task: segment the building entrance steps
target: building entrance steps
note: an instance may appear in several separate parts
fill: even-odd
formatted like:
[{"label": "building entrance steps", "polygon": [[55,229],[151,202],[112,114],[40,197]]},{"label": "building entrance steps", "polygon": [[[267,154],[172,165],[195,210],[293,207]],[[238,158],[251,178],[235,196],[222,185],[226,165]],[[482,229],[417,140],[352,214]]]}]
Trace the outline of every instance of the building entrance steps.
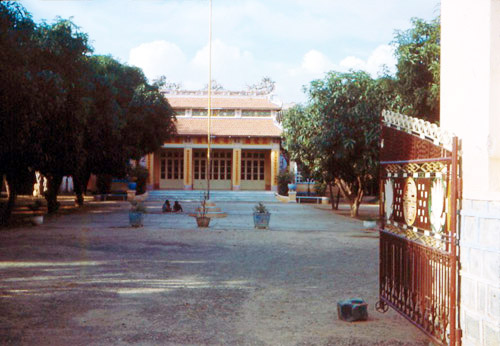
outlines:
[{"label": "building entrance steps", "polygon": [[[274,191],[218,191],[210,191],[210,199],[214,202],[252,202],[277,203]],[[204,190],[150,190],[147,201],[163,201],[166,199],[173,201],[177,200],[182,203],[182,201],[189,202],[201,202],[202,199],[205,192]]]}]

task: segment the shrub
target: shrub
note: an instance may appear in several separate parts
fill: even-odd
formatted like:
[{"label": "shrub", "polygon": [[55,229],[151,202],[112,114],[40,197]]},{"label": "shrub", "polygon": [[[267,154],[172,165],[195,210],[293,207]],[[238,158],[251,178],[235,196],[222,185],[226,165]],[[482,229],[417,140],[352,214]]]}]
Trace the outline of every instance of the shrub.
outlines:
[{"label": "shrub", "polygon": [[325,196],[326,188],[327,188],[327,184],[324,182],[315,182],[314,189],[316,195],[319,196]]},{"label": "shrub", "polygon": [[132,180],[136,182],[137,183],[136,190],[136,195],[140,195],[146,192],[146,185],[149,174],[148,170],[144,167],[140,165],[135,166],[137,167],[132,168],[129,175],[131,176]]},{"label": "shrub", "polygon": [[294,174],[288,171],[283,171],[278,174],[278,193],[281,195],[287,195],[288,193],[288,184],[293,183],[294,181]]},{"label": "shrub", "polygon": [[98,194],[109,194],[111,189],[112,181],[112,175],[108,174],[99,174],[97,175],[96,186]]},{"label": "shrub", "polygon": [[258,204],[254,206],[254,212],[257,213],[268,213],[268,211],[265,205],[261,202],[258,203]]}]

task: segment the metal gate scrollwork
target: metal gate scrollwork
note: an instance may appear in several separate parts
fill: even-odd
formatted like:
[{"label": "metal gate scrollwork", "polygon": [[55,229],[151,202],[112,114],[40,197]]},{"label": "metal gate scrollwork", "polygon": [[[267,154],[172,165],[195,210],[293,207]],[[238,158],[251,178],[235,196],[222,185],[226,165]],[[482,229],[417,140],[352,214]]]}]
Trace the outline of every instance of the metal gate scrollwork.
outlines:
[{"label": "metal gate scrollwork", "polygon": [[381,223],[380,236],[379,301],[376,306],[379,311],[386,312],[389,306],[393,308],[431,337],[435,341],[441,344],[458,345],[461,338],[457,324],[457,209],[459,186],[459,144],[458,139],[441,130],[436,125],[414,118],[395,113],[384,111],[383,116],[380,183],[380,215]]}]

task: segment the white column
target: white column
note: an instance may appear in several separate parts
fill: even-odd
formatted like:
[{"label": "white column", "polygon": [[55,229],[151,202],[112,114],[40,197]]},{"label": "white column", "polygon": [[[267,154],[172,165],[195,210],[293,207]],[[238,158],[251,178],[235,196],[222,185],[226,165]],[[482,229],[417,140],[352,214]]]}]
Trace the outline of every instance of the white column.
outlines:
[{"label": "white column", "polygon": [[463,333],[463,345],[500,345],[500,339],[500,142],[500,0],[441,0],[442,35],[441,60],[441,125],[444,129],[454,133],[462,139],[463,179],[463,193],[460,236],[461,288],[460,314]]}]

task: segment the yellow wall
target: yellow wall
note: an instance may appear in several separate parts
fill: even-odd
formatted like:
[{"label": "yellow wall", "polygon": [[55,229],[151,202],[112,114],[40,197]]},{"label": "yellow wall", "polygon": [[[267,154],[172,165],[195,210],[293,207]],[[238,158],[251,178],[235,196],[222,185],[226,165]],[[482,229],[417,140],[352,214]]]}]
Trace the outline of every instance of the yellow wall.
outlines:
[{"label": "yellow wall", "polygon": [[259,180],[255,181],[251,180],[242,180],[241,183],[241,190],[265,190],[265,180]]},{"label": "yellow wall", "polygon": [[[210,189],[213,190],[230,190],[231,188],[231,180],[211,180],[210,183]],[[194,180],[194,190],[206,190],[207,186],[207,181],[205,180]]]},{"label": "yellow wall", "polygon": [[160,179],[159,189],[184,189],[183,180],[181,179],[173,180],[175,179],[167,180],[162,180]]}]

